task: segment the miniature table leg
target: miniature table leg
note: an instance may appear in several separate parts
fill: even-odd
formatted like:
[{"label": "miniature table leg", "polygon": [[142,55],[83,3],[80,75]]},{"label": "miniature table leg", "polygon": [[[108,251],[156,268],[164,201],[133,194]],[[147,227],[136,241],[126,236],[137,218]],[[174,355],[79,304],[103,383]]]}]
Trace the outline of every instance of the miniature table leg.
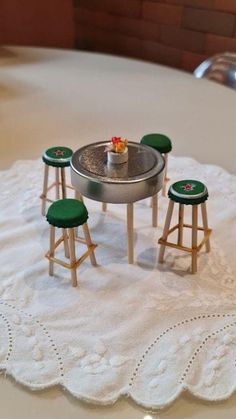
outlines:
[{"label": "miniature table leg", "polygon": [[153,227],[157,227],[158,223],[158,194],[155,194],[152,198],[152,225]]},{"label": "miniature table leg", "polygon": [[167,153],[163,155],[165,161],[164,178],[163,182],[162,195],[165,196],[166,196],[166,189],[167,183],[169,180],[169,178],[167,176],[168,160],[168,155]]},{"label": "miniature table leg", "polygon": [[128,203],[127,206],[127,230],[128,248],[128,262],[129,264],[133,264],[133,258],[134,260],[133,253],[133,203]]}]

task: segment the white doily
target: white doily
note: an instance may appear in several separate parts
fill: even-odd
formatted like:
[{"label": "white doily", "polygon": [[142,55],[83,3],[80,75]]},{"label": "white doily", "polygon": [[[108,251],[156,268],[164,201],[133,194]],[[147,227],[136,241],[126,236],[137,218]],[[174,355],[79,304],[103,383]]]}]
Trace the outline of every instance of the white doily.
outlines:
[{"label": "white doily", "polygon": [[[90,200],[85,200],[90,215],[89,220],[90,233],[94,242],[98,244],[96,255],[99,266],[95,269],[87,259],[77,270],[79,288],[72,288],[70,281],[70,272],[56,264],[54,277],[48,276],[48,262],[44,255],[48,249],[48,224],[40,213],[40,195],[42,184],[43,165],[41,160],[16,162],[11,169],[1,172],[0,261],[0,368],[30,389],[42,389],[59,383],[78,398],[100,404],[114,403],[120,396],[129,396],[141,405],[150,408],[160,408],[172,402],[182,391],[187,389],[196,396],[209,400],[219,400],[229,397],[235,388],[236,376],[236,178],[218,167],[202,165],[191,159],[171,157],[169,167],[171,182],[185,178],[196,178],[207,184],[210,197],[207,201],[209,224],[213,230],[210,254],[206,254],[203,249],[198,258],[198,272],[195,276],[189,273],[190,255],[169,248],[166,252],[165,263],[160,268],[157,263],[158,250],[157,241],[162,232],[162,227],[152,228],[149,200],[136,203],[134,207],[135,247],[135,265],[127,264],[126,205],[108,205],[108,213],[102,213],[101,204]],[[163,227],[168,199],[161,197],[159,203],[159,224]]]}]

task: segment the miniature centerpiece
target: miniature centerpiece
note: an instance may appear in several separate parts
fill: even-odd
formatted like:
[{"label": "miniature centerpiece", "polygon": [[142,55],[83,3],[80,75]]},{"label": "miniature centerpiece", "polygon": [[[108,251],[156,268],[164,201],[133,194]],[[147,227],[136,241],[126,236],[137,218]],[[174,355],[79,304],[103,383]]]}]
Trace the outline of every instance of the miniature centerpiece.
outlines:
[{"label": "miniature centerpiece", "polygon": [[108,145],[106,149],[107,153],[107,163],[114,164],[120,164],[124,163],[128,161],[128,150],[127,143],[128,145],[128,140],[120,137],[112,137],[110,144]]}]

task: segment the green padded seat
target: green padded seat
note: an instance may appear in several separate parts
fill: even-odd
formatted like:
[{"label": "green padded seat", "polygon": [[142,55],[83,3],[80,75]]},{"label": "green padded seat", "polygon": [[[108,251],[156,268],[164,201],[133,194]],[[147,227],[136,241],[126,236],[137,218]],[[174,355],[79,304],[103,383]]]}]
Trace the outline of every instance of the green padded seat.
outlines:
[{"label": "green padded seat", "polygon": [[204,202],[208,199],[208,191],[206,187],[202,182],[195,180],[183,180],[176,182],[170,186],[168,193],[169,198],[173,201],[179,203],[187,205],[196,205],[200,204]]},{"label": "green padded seat", "polygon": [[171,141],[166,135],[157,133],[151,133],[153,134],[148,134],[142,137],[141,141],[140,142],[153,148],[160,152],[161,154],[165,154],[170,152],[172,149],[172,145]]},{"label": "green padded seat", "polygon": [[54,202],[49,208],[47,214],[47,221],[52,225],[56,227],[63,228],[70,228],[77,227],[86,223],[88,217],[88,213],[87,209],[84,204],[80,201],[75,199],[71,199],[67,198],[68,199],[62,199]]},{"label": "green padded seat", "polygon": [[55,167],[65,167],[70,166],[70,163],[73,152],[70,148],[61,146],[55,146],[57,147],[53,147],[46,150],[43,155],[42,158],[45,164]]}]

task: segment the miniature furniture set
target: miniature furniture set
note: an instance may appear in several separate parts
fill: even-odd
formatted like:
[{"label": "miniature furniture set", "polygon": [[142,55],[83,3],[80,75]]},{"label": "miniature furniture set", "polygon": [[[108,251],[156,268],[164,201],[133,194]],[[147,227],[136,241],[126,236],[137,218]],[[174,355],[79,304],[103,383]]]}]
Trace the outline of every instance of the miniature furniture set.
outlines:
[{"label": "miniature furniture set", "polygon": [[[88,215],[87,209],[83,202],[83,196],[103,203],[103,210],[106,210],[107,203],[127,204],[127,245],[128,261],[130,265],[134,262],[133,239],[133,203],[152,196],[152,225],[157,227],[158,199],[158,193],[161,189],[164,197],[166,193],[168,153],[172,150],[172,142],[165,134],[146,134],[139,143],[129,142],[127,150],[127,140],[123,140],[123,146],[120,138],[113,137],[112,147],[116,146],[123,147],[126,152],[126,156],[119,155],[113,156],[107,142],[98,142],[87,145],[79,149],[74,153],[68,147],[54,147],[46,150],[42,158],[45,165],[44,172],[43,191],[40,197],[42,201],[42,214],[45,215],[46,209],[46,202],[53,202],[48,211],[46,217],[50,227],[50,247],[46,255],[49,260],[49,274],[53,275],[54,262],[71,270],[71,276],[72,286],[77,287],[77,278],[76,269],[89,255],[92,265],[96,266],[96,260],[94,252],[96,245],[92,243],[87,223]],[[208,227],[206,204],[208,193],[206,186],[197,180],[182,180],[171,185],[168,192],[169,203],[162,237],[157,241],[160,245],[159,263],[163,263],[165,248],[170,247],[191,253],[192,260],[191,267],[191,273],[197,272],[197,254],[205,243],[207,253],[210,251],[209,237],[212,231]],[[183,228],[191,228],[192,232],[191,247],[183,246]],[[65,258],[69,258],[70,264],[55,257],[55,250],[63,242]],[[184,224],[184,206],[192,206],[192,224]],[[87,246],[87,251],[76,259],[75,241],[81,242]],[[170,228],[175,203],[179,204],[178,224]],[[49,166],[55,167],[55,181],[49,187],[48,182]],[[71,187],[65,184],[65,167],[71,167]],[[66,188],[75,189],[75,199],[66,199]],[[167,237],[176,230],[178,230],[177,243],[169,242]],[[55,187],[55,202],[47,198],[48,191]],[[198,210],[199,204],[201,207],[203,227],[198,226]],[[62,235],[57,241],[55,237],[55,227],[62,229]],[[85,239],[78,237],[77,230],[81,225],[83,230]],[[204,235],[203,240],[198,244],[198,231],[202,231]]]}]

